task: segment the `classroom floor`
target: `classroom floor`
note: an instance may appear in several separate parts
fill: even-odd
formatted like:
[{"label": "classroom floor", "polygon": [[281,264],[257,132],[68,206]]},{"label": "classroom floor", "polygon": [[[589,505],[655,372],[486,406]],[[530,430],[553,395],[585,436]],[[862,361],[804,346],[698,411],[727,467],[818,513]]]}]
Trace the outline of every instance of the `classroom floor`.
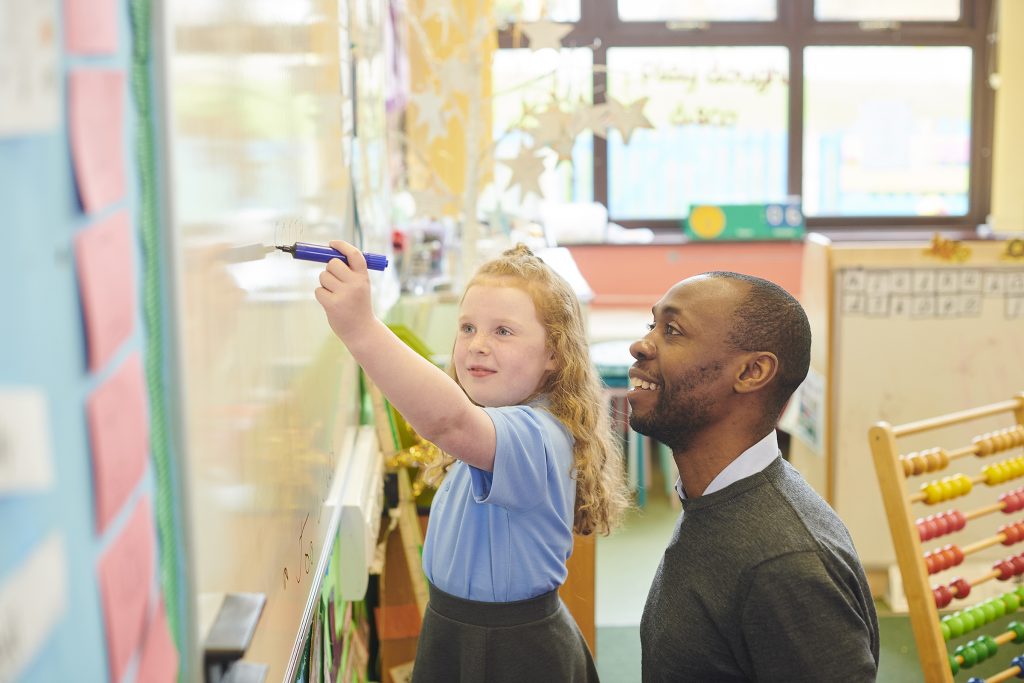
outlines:
[{"label": "classroom floor", "polygon": [[[597,542],[596,590],[597,668],[603,683],[640,683],[640,654],[639,623],[648,587],[660,561],[661,554],[671,535],[677,513],[668,500],[654,470],[645,508],[631,512],[622,528],[609,537],[600,537]],[[908,617],[904,615],[894,615],[881,603],[878,608],[881,647],[878,683],[921,683],[922,677]],[[957,676],[956,681],[966,681],[969,676],[988,677],[1009,666],[1010,655],[995,657]]]}]

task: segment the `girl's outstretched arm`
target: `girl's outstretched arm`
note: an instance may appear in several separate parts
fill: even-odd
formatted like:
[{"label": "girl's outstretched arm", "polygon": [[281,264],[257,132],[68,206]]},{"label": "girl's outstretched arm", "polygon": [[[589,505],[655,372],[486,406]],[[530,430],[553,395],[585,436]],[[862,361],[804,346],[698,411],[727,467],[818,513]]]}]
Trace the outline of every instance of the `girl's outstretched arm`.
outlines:
[{"label": "girl's outstretched arm", "polygon": [[483,409],[473,404],[456,382],[434,365],[407,346],[373,314],[366,260],[358,249],[344,241],[331,241],[330,246],[345,255],[348,264],[333,258],[320,276],[320,286],[315,293],[316,299],[324,307],[331,328],[346,346],[357,362],[399,412],[419,434],[453,456],[483,470],[493,471],[496,439],[493,423]]}]

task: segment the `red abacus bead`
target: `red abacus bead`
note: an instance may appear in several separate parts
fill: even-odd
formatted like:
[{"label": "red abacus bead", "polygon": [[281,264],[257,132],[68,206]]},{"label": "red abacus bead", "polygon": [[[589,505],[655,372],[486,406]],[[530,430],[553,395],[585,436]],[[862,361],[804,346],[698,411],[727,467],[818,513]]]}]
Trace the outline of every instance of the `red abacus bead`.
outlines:
[{"label": "red abacus bead", "polygon": [[952,594],[949,588],[945,586],[939,586],[933,589],[933,596],[936,602],[936,606],[940,609],[944,608],[949,605],[952,600]]},{"label": "red abacus bead", "polygon": [[928,517],[917,521],[920,539],[922,541],[928,541],[935,537],[935,535],[937,528],[932,518]]},{"label": "red abacus bead", "polygon": [[1009,559],[1014,569],[1014,574],[1019,575],[1024,574],[1024,555],[1017,555]]},{"label": "red abacus bead", "polygon": [[954,525],[954,530],[959,531],[965,527],[967,522],[967,518],[963,512],[959,510],[953,511]]},{"label": "red abacus bead", "polygon": [[999,499],[1004,505],[1002,511],[1005,515],[1014,512],[1020,509],[1021,503],[1021,497],[1016,490],[1002,494]]},{"label": "red abacus bead", "polygon": [[927,572],[930,576],[930,574],[935,574],[942,569],[936,566],[936,560],[935,556],[930,553],[926,553],[924,556],[924,560],[926,565]]},{"label": "red abacus bead", "polygon": [[1013,563],[1007,559],[993,564],[993,570],[1000,572],[996,578],[1001,581],[1005,581],[1013,577],[1015,573]]},{"label": "red abacus bead", "polygon": [[1001,543],[1008,546],[1014,544],[1019,541],[1020,536],[1020,532],[1016,524],[1010,524],[1008,525],[1004,525],[999,528],[999,533],[1004,534],[1004,539]]},{"label": "red abacus bead", "polygon": [[957,577],[951,582],[950,586],[956,590],[956,595],[957,599],[963,599],[969,596],[971,589],[970,583],[964,577]]},{"label": "red abacus bead", "polygon": [[962,552],[958,554],[959,549],[952,545],[947,545],[942,548],[942,554],[945,568],[948,568],[959,565],[962,560]]}]

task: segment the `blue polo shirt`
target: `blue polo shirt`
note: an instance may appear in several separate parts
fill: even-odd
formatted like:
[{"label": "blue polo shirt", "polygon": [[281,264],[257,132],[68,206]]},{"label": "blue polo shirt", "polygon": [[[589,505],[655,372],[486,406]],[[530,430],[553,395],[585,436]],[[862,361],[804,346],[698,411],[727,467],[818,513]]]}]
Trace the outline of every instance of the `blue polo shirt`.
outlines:
[{"label": "blue polo shirt", "polygon": [[567,577],[566,562],[571,553],[576,483],[570,475],[573,464],[573,438],[559,420],[541,408],[541,404],[485,408],[495,426],[497,440],[493,472],[487,472],[458,461],[453,465],[433,500],[423,552],[423,567],[428,580],[442,591],[466,599],[489,602],[509,602],[531,598],[558,588]]}]

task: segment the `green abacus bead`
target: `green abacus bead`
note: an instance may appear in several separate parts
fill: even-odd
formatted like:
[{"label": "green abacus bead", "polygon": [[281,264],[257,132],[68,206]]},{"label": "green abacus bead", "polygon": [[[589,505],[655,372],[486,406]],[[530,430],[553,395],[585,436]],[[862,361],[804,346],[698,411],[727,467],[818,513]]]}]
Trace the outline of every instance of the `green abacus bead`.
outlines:
[{"label": "green abacus bead", "polygon": [[1018,596],[1016,592],[1010,592],[1003,595],[1000,599],[1006,607],[1008,613],[1016,611],[1020,606],[1020,596]]},{"label": "green abacus bead", "polygon": [[1024,625],[1017,621],[1011,621],[1007,626],[1007,630],[1011,631],[1015,634],[1013,640],[1016,645],[1024,642]]},{"label": "green abacus bead", "polygon": [[1015,589],[1015,592],[1018,598],[1024,603],[1024,583]]},{"label": "green abacus bead", "polygon": [[986,658],[990,658],[994,656],[998,651],[998,645],[993,637],[986,635],[981,638],[983,644],[987,649],[987,654]]},{"label": "green abacus bead", "polygon": [[948,655],[951,671],[954,676],[959,673],[960,669],[960,665],[954,655]]},{"label": "green abacus bead", "polygon": [[975,627],[978,628],[982,627],[990,621],[987,617],[986,611],[979,606],[975,606],[971,610],[975,618]]},{"label": "green abacus bead", "polygon": [[968,633],[974,629],[977,626],[975,617],[972,610],[962,610],[959,617],[963,625],[963,633]]},{"label": "green abacus bead", "polygon": [[1000,618],[1007,613],[1007,607],[1001,599],[997,598],[993,598],[986,602],[991,606],[994,611],[994,619]]},{"label": "green abacus bead", "polygon": [[973,667],[978,661],[978,655],[973,647],[968,644],[957,647],[954,653],[961,656],[963,660],[962,666],[965,668]]},{"label": "green abacus bead", "polygon": [[985,623],[992,623],[998,615],[995,606],[990,602],[987,601],[979,605],[980,610],[984,613]]},{"label": "green abacus bead", "polygon": [[951,629],[949,623],[945,621],[940,623],[940,630],[942,634],[944,641],[948,642],[951,637]]},{"label": "green abacus bead", "polygon": [[959,638],[965,631],[964,623],[961,615],[958,613],[948,618],[947,622],[950,632],[952,638]]}]

